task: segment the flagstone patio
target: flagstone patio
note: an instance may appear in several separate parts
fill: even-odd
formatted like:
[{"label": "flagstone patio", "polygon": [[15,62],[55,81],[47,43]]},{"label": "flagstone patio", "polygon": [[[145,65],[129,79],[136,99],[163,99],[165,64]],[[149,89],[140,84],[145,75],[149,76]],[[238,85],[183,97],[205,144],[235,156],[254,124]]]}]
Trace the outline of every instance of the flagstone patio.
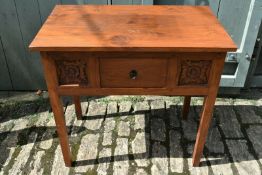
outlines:
[{"label": "flagstone patio", "polygon": [[203,98],[193,98],[189,115],[187,120],[181,120],[181,113],[182,97],[142,96],[125,96],[91,97],[82,98],[82,105],[84,112],[83,120],[77,120],[70,98],[63,98],[69,137],[74,160],[74,167],[70,168],[65,167],[58,140],[54,121],[46,92],[39,96],[32,93],[13,93],[11,97],[3,96],[0,100],[0,175],[5,174],[55,174],[63,175],[70,174],[110,174],[121,175],[130,174],[143,175],[150,174],[155,175],[174,174],[225,175],[238,174],[261,175],[262,167],[262,94],[258,89],[251,92],[245,92],[238,98],[218,98],[216,104],[212,122],[200,167],[192,167],[191,158],[197,130],[202,102]]}]

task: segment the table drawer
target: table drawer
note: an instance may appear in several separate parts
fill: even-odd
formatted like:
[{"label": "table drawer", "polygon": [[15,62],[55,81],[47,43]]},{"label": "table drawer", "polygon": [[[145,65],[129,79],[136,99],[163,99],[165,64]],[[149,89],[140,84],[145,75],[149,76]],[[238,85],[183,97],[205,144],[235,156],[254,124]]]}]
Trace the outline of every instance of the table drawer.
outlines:
[{"label": "table drawer", "polygon": [[99,62],[100,68],[100,77],[101,87],[119,87],[123,88],[128,87],[132,88],[139,87],[143,88],[144,87],[166,87],[167,71],[167,64],[168,60],[161,58],[131,58],[133,59],[127,58],[100,58]]}]

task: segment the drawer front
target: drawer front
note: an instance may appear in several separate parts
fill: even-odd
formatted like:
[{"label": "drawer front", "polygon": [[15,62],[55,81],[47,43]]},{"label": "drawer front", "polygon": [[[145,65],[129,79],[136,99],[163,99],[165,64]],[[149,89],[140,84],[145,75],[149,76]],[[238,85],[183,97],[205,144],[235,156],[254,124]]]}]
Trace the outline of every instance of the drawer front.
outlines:
[{"label": "drawer front", "polygon": [[155,58],[100,58],[99,62],[100,68],[100,77],[101,87],[120,87],[125,88],[130,87],[128,88],[142,87],[140,88],[146,87],[150,87],[154,88],[159,87],[166,87],[167,71],[167,64],[168,60],[164,58],[165,59]]}]

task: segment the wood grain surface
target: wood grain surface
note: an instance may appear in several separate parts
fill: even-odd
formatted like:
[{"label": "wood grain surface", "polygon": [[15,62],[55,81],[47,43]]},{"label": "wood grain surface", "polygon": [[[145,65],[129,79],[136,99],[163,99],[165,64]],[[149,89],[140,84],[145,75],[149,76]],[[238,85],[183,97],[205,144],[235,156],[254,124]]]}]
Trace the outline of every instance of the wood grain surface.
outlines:
[{"label": "wood grain surface", "polygon": [[153,51],[194,51],[212,52],[236,51],[236,46],[219,22],[207,6],[147,6],[127,5],[123,6],[87,5],[57,5],[35,38],[31,44],[29,49],[37,51]]}]

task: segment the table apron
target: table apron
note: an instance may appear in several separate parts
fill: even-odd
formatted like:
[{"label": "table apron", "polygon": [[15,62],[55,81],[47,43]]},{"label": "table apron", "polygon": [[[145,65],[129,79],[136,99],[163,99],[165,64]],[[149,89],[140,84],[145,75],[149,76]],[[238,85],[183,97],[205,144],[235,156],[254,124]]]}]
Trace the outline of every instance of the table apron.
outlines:
[{"label": "table apron", "polygon": [[73,87],[58,87],[57,91],[59,95],[73,95],[71,96],[78,95],[78,96],[85,95],[135,95],[152,95],[181,96],[204,96],[208,95],[209,89],[210,88],[204,87],[189,87],[167,88],[93,88]]}]

